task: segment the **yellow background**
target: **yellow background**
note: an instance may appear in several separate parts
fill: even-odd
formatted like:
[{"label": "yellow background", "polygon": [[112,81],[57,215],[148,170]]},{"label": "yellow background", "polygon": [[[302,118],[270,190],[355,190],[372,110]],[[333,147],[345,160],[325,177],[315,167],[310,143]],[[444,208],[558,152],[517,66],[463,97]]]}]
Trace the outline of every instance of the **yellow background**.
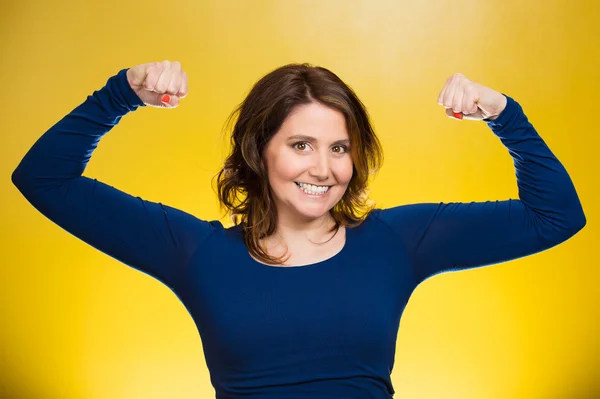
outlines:
[{"label": "yellow background", "polygon": [[146,108],[129,115],[101,141],[85,174],[144,198],[178,207],[207,220],[221,217],[210,181],[226,152],[221,132],[226,116],[245,96],[253,83],[269,71],[287,62],[309,62],[330,68],[355,89],[368,108],[385,150],[385,163],[372,188],[372,196],[382,207],[422,201],[460,201],[504,199],[517,196],[512,158],[482,122],[449,120],[435,100],[446,79],[455,72],[514,97],[572,176],[589,220],[584,230],[564,244],[537,255],[491,267],[437,276],[419,287],[408,304],[399,333],[393,381],[397,398],[588,399],[600,397],[600,358],[598,242],[598,132],[600,29],[600,4],[595,1],[482,0],[358,1],[307,0],[233,1],[206,0],[160,1],[45,1],[3,2],[0,19],[2,108],[0,147],[2,234],[0,289],[0,398],[49,399],[214,398],[198,334],[188,312],[165,286],[86,245],[40,215],[11,184],[10,175],[24,154],[39,136],[122,68],[151,61],[180,60],[189,75],[190,93],[179,108],[172,110]]}]

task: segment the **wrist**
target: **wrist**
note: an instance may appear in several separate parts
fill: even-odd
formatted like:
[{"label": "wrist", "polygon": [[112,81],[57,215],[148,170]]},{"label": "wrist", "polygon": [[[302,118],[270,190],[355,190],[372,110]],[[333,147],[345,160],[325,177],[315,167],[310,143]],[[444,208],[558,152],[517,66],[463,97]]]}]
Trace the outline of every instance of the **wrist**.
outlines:
[{"label": "wrist", "polygon": [[494,115],[484,119],[484,121],[493,121],[497,119],[502,113],[506,108],[507,104],[507,99],[505,95],[503,94],[501,94],[502,99],[501,101],[501,105]]}]

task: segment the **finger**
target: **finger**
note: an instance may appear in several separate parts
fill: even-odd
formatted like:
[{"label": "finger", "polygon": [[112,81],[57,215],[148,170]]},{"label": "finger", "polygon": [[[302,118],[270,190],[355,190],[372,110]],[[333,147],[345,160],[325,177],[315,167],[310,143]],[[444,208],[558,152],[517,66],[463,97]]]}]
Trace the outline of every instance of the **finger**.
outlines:
[{"label": "finger", "polygon": [[477,103],[478,99],[476,96],[476,92],[472,86],[469,86],[467,89],[463,98],[463,102],[462,107],[463,107],[462,112],[467,115],[471,115],[476,113],[478,109]]},{"label": "finger", "polygon": [[185,71],[182,71],[182,76],[181,85],[179,91],[177,92],[177,96],[181,98],[185,98],[187,96],[188,88],[188,79],[187,75]]},{"label": "finger", "polygon": [[174,95],[176,95],[180,87],[182,78],[181,73],[181,63],[174,61],[176,62],[171,63],[171,78],[168,85],[167,93]]},{"label": "finger", "polygon": [[146,77],[143,83],[144,89],[150,91],[154,91],[158,81],[162,73],[163,65],[157,62],[156,62],[149,65],[146,72]]},{"label": "finger", "polygon": [[136,66],[129,69],[128,73],[129,83],[134,87],[141,87],[145,81],[148,74],[150,68],[149,68],[151,64],[144,64],[146,65]]},{"label": "finger", "polygon": [[162,62],[162,66],[163,70],[154,89],[158,93],[166,93],[172,75],[171,64],[169,61],[166,60]]},{"label": "finger", "polygon": [[459,114],[463,112],[463,107],[464,89],[462,85],[461,84],[457,84],[455,89],[455,93],[452,100],[452,109],[455,113],[459,113]]},{"label": "finger", "polygon": [[443,106],[446,108],[452,108],[453,99],[455,94],[456,86],[456,75],[454,75],[444,95],[443,102]]},{"label": "finger", "polygon": [[439,105],[443,105],[443,103],[446,91],[450,84],[452,80],[452,77],[449,77],[446,81],[443,88],[442,89],[438,96],[438,100],[437,101]]}]

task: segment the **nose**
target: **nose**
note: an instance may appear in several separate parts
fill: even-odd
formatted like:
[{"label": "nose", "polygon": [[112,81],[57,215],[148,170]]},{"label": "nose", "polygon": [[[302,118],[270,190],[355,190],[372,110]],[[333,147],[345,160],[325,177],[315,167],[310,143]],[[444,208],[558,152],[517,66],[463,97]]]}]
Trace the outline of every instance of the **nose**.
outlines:
[{"label": "nose", "polygon": [[328,158],[327,154],[320,154],[316,153],[314,159],[313,164],[309,171],[310,176],[315,178],[319,180],[327,180],[329,175],[329,165]]}]

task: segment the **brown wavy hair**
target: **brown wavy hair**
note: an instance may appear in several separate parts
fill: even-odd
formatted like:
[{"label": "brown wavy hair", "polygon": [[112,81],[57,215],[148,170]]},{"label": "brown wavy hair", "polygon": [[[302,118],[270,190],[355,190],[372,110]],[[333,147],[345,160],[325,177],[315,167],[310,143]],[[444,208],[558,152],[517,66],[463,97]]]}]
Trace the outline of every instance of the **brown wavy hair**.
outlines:
[{"label": "brown wavy hair", "polygon": [[226,121],[226,128],[236,121],[230,136],[231,150],[224,163],[224,167],[216,176],[218,198],[222,209],[230,214],[235,224],[242,224],[245,243],[251,255],[257,259],[268,264],[282,264],[287,258],[270,256],[261,245],[261,240],[276,232],[278,219],[266,170],[262,161],[263,152],[270,139],[274,136],[295,106],[316,102],[341,112],[345,118],[350,140],[351,155],[353,163],[353,174],[343,198],[329,211],[335,221],[334,232],[342,225],[351,227],[361,224],[373,207],[367,196],[367,186],[371,175],[378,171],[383,161],[383,154],[381,145],[372,127],[366,108],[351,88],[335,74],[326,68],[305,63],[299,64],[294,63],[282,66],[269,73],[256,82],[242,103],[238,105]]}]

